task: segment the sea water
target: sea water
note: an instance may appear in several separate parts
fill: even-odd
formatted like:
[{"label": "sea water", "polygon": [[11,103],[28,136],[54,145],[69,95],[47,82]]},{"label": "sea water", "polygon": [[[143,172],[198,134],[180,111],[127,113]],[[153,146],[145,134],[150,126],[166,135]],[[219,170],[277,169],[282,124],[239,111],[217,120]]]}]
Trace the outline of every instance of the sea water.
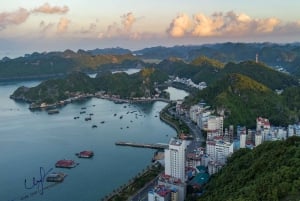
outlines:
[{"label": "sea water", "polygon": [[[27,103],[17,102],[8,97],[20,86],[36,86],[40,81],[27,81],[23,82],[0,83],[0,168],[0,200],[5,201],[31,200],[40,201],[56,201],[63,200],[82,201],[99,200],[120,186],[126,183],[150,164],[154,151],[150,149],[116,146],[114,142],[125,141],[141,143],[167,143],[171,137],[176,135],[176,131],[159,119],[159,113],[166,103],[162,102],[157,102],[149,104],[119,104],[106,100],[94,98],[69,104],[59,109],[59,114],[50,115],[45,111],[30,111]],[[54,185],[45,181],[46,175],[51,172],[63,172],[68,175],[62,183]],[[61,169],[55,168],[55,162],[62,159],[71,159],[80,164],[73,169]],[[84,150],[92,150],[95,155],[90,159],[79,159],[74,154]],[[86,116],[91,116],[91,121],[85,121]],[[81,110],[87,113],[80,114]],[[93,125],[98,126],[93,129]]]}]

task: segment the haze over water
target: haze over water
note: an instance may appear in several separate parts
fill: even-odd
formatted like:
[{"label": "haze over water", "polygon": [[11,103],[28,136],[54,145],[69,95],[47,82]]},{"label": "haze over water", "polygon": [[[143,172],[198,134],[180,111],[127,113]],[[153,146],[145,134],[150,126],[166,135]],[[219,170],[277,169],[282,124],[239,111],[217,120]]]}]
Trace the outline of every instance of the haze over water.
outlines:
[{"label": "haze over water", "polygon": [[[0,177],[0,200],[6,201],[19,200],[45,200],[49,201],[58,200],[71,200],[75,201],[90,200],[99,200],[114,189],[124,184],[151,163],[154,150],[114,146],[115,141],[128,141],[144,143],[168,142],[171,137],[176,135],[175,130],[159,120],[159,111],[167,104],[162,102],[156,102],[152,104],[141,104],[137,105],[117,104],[110,101],[94,98],[84,101],[70,104],[60,109],[60,113],[55,115],[49,115],[44,111],[31,112],[28,108],[28,104],[16,102],[8,98],[16,88],[22,85],[31,86],[38,85],[37,80],[27,82],[0,83],[0,153],[1,157],[0,164],[1,168]],[[44,190],[42,195],[36,192],[37,188],[25,189],[24,182],[26,178],[28,186],[32,183],[32,178],[40,179],[40,167],[44,168],[46,172],[52,168],[55,172],[62,171],[68,174],[64,182]],[[73,169],[58,169],[54,168],[56,161],[62,159],[72,159],[81,164]],[[94,159],[78,159],[74,154],[83,150],[93,150],[95,154]],[[84,117],[93,112],[92,121],[85,121]],[[80,114],[81,107],[86,107],[86,114]],[[44,188],[50,184],[44,181]],[[91,128],[94,123],[98,128]],[[81,117],[75,120],[74,116]],[[101,124],[101,120],[106,122]]]}]

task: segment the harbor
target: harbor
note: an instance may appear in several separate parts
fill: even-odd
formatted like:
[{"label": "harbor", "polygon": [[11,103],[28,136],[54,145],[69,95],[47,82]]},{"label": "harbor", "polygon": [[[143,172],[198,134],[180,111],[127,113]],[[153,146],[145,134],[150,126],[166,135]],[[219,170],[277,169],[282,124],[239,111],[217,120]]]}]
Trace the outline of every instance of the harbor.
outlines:
[{"label": "harbor", "polygon": [[162,143],[147,144],[143,143],[125,142],[116,142],[115,145],[119,146],[123,146],[136,147],[141,148],[158,149],[167,149],[169,147],[168,144]]}]

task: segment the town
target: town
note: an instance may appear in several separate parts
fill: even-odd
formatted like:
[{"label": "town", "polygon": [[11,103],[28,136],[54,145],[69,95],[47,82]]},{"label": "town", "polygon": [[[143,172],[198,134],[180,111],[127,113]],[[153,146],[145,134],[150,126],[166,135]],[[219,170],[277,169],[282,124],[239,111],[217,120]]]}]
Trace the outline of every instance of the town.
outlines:
[{"label": "town", "polygon": [[193,140],[182,134],[177,138],[172,138],[169,143],[169,147],[164,150],[165,157],[162,163],[165,168],[164,172],[158,178],[157,185],[148,192],[148,201],[184,201],[187,193],[193,192],[200,196],[204,186],[212,175],[221,170],[226,164],[227,158],[231,156],[237,150],[243,148],[253,149],[266,141],[284,140],[292,136],[300,136],[300,124],[288,125],[288,128],[272,126],[267,118],[257,117],[255,129],[248,129],[244,126],[236,126],[235,130],[233,124],[227,128],[223,128],[223,116],[215,116],[208,106],[204,103],[200,103],[192,106],[189,110],[185,110],[182,106],[182,101],[177,101],[176,108],[176,115],[186,120],[187,124],[193,124],[206,133],[205,147],[202,146],[200,136],[194,136]]}]

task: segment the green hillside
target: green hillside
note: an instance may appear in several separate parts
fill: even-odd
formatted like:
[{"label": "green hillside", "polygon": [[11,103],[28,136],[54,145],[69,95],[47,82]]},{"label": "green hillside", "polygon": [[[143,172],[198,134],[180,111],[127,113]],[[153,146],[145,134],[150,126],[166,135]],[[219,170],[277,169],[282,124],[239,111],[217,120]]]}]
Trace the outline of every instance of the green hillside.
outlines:
[{"label": "green hillside", "polygon": [[14,79],[37,78],[45,76],[51,77],[50,76],[64,75],[73,71],[79,70],[88,72],[93,71],[99,70],[103,65],[112,64],[112,65],[121,64],[126,61],[128,66],[128,61],[134,61],[139,60],[131,54],[117,55],[93,55],[87,52],[82,51],[74,52],[70,50],[67,50],[63,52],[37,53],[33,53],[24,57],[20,57],[15,59],[5,59],[0,61],[0,79],[4,80],[9,79]]},{"label": "green hillside", "polygon": [[217,68],[223,68],[224,66],[224,64],[217,60],[211,59],[207,57],[203,56],[201,56],[197,58],[192,61],[191,64],[199,66],[209,66]]},{"label": "green hillside", "polygon": [[230,62],[225,65],[215,60],[210,59],[206,57],[200,56],[191,63],[186,63],[180,60],[165,60],[160,63],[157,68],[171,75],[180,77],[191,78],[192,82],[198,83],[203,81],[210,85],[224,78],[228,74],[236,73],[248,76],[258,82],[262,83],[268,87],[273,90],[278,89],[283,89],[287,87],[299,85],[299,82],[297,78],[287,74],[277,71],[270,67],[269,67],[262,63],[257,63],[250,61],[235,63]]},{"label": "green hillside", "polygon": [[95,78],[91,78],[85,74],[80,72],[73,72],[65,78],[59,79],[51,79],[43,82],[37,86],[32,88],[20,87],[12,94],[11,98],[23,100],[30,102],[41,103],[43,102],[51,104],[68,98],[72,96],[72,93],[94,93],[98,91],[104,91],[108,94],[120,95],[121,98],[145,97],[149,97],[155,94],[155,84],[162,83],[168,79],[168,75],[152,68],[146,68],[137,73],[130,75],[123,73],[117,73],[113,74],[109,72],[104,73],[99,75]]},{"label": "green hillside", "polygon": [[[246,76],[239,74],[228,74],[226,77],[200,92],[197,95],[189,97],[186,101],[187,104],[192,105],[197,103],[201,100],[203,100],[213,107],[218,114],[225,115],[225,127],[231,124],[236,125],[246,125],[250,127],[255,126],[255,121],[256,117],[260,116],[269,118],[273,125],[286,125],[289,123],[294,123],[295,119],[299,119],[299,115],[292,111],[284,100],[285,95],[278,95],[266,86]],[[296,103],[298,99],[293,100],[289,99],[289,104],[293,103],[298,104],[294,106],[299,110],[298,103]],[[298,88],[293,89],[289,89],[293,91]]]},{"label": "green hillside", "polygon": [[199,201],[296,201],[300,200],[300,137],[292,137],[284,141],[265,142],[257,147],[253,150],[247,149],[242,149],[236,152],[229,158],[226,166],[218,173],[212,176],[212,177],[205,188],[204,195],[196,199]]}]

